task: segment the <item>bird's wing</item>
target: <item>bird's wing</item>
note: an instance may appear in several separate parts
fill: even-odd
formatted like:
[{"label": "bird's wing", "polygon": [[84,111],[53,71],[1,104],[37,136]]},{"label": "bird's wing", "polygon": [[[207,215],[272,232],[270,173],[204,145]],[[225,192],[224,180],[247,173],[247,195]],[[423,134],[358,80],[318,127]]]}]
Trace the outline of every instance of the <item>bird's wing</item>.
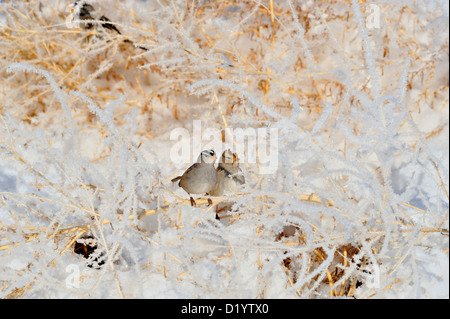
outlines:
[{"label": "bird's wing", "polygon": [[245,183],[245,178],[244,176],[241,172],[235,175],[233,175],[233,179],[238,183],[242,185],[243,184]]},{"label": "bird's wing", "polygon": [[114,24],[112,24],[110,19],[109,19],[105,16],[101,16],[99,20],[102,21],[104,21],[104,23],[102,23],[102,26],[106,28],[114,31],[121,35],[121,33]]}]

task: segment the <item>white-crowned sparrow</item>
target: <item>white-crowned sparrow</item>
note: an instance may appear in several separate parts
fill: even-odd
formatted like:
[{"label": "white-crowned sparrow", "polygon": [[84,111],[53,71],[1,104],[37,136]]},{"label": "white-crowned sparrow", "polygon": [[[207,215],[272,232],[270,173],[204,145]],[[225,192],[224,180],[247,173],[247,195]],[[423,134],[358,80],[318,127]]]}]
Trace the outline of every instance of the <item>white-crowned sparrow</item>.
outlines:
[{"label": "white-crowned sparrow", "polygon": [[239,159],[236,153],[234,153],[230,150],[225,150],[222,155],[220,162],[217,168],[217,180],[216,184],[212,190],[210,191],[210,195],[217,196],[229,194],[233,194],[237,193],[238,186],[245,183],[245,179],[243,174],[239,166]]},{"label": "white-crowned sparrow", "polygon": [[[91,30],[96,24],[96,30],[101,31],[98,29],[105,29],[116,32],[117,34],[122,35],[118,28],[114,25],[110,19],[103,15],[98,17],[93,6],[84,0],[75,1],[73,5],[73,20],[78,22],[80,27],[85,30]],[[134,45],[139,48],[145,50],[149,50],[141,45],[133,43],[130,39],[124,39],[123,41]],[[100,23],[88,22],[88,20],[103,21]]]},{"label": "white-crowned sparrow", "polygon": [[[220,162],[217,168],[217,181],[215,187],[209,192],[213,196],[217,196],[229,194],[235,194],[238,190],[238,186],[245,183],[245,179],[243,174],[239,166],[239,159],[236,153],[231,152],[230,150],[225,150],[222,155]],[[216,206],[216,219],[219,220],[219,212],[226,208],[230,206],[230,202],[223,202]]]},{"label": "white-crowned sparrow", "polygon": [[102,26],[102,27],[116,32],[121,35],[121,33],[114,24],[112,24],[110,19],[103,15],[97,19],[94,7],[90,4],[82,0],[80,1],[75,1],[73,5],[74,9],[73,16],[74,20],[79,21],[80,27],[86,30],[92,29],[95,25],[91,22],[85,22],[82,20],[95,20],[104,21],[98,24]]},{"label": "white-crowned sparrow", "polygon": [[[217,179],[217,173],[214,164],[216,157],[215,151],[211,149],[202,151],[196,163],[195,163],[186,170],[183,175],[175,177],[172,181],[173,182],[179,181],[178,185],[186,191],[190,197],[191,205],[194,206],[195,202],[191,194],[205,194],[209,193],[216,183]],[[207,199],[210,206],[212,203],[211,199]]]}]

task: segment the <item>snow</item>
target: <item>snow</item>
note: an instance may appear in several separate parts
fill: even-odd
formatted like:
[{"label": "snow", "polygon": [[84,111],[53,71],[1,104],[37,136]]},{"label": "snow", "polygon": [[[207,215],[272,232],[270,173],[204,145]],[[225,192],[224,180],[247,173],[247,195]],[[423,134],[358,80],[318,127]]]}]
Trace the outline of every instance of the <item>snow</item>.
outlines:
[{"label": "snow", "polygon": [[[448,2],[434,1],[371,3],[270,1],[206,2],[92,1],[96,14],[107,16],[121,31],[121,35],[101,29],[85,31],[70,23],[70,2],[50,0],[0,3],[0,297],[27,298],[449,298],[448,183],[449,141]],[[237,194],[214,198],[209,208],[204,195],[196,195],[198,206],[191,207],[187,193],[169,180],[183,172],[198,157],[199,151],[213,146],[218,154],[227,147],[237,151],[246,182]],[[96,238],[99,267],[91,267],[94,255],[88,260],[73,251],[73,243],[86,241],[85,235]],[[223,208],[220,221],[215,219],[216,207]],[[178,138],[188,135],[181,148]]]}]

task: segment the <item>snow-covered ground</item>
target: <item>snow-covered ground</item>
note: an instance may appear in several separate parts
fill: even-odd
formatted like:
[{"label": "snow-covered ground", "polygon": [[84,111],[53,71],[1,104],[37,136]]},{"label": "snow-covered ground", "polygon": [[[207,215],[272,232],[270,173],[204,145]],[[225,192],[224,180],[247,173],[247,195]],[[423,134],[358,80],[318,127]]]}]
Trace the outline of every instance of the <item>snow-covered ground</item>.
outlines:
[{"label": "snow-covered ground", "polygon": [[[449,298],[449,174],[449,102],[448,3],[444,1],[394,1],[390,2],[265,0],[231,1],[90,1],[93,27],[86,30],[73,17],[78,14],[69,1],[1,1],[0,5],[0,297],[17,298]],[[197,207],[191,207],[188,194],[169,180],[182,173],[197,157],[200,150],[213,147],[219,155],[226,147],[237,151],[246,182],[237,194],[212,198],[213,206],[207,206],[207,196],[197,195]],[[218,208],[221,220],[214,219]],[[94,240],[96,249],[86,244]],[[106,25],[102,16],[113,21]]]}]

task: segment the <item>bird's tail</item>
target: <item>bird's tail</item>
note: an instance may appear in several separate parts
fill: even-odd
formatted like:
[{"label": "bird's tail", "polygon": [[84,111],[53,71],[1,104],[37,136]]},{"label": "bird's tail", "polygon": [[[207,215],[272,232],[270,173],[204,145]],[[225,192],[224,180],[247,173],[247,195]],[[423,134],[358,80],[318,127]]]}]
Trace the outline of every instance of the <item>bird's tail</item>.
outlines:
[{"label": "bird's tail", "polygon": [[175,182],[181,179],[181,176],[178,176],[174,178],[170,181],[172,182]]}]

